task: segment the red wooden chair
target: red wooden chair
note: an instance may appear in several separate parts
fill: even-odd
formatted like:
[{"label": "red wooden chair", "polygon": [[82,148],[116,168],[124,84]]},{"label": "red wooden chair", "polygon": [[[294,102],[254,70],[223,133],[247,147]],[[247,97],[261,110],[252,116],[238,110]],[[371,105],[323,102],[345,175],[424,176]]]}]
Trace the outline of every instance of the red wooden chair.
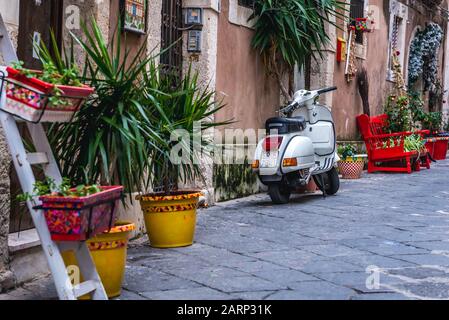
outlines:
[{"label": "red wooden chair", "polygon": [[[414,132],[403,132],[388,134],[384,132],[388,119],[386,114],[374,117],[364,114],[357,117],[357,121],[359,129],[365,142],[369,160],[368,165],[368,172],[371,173],[378,171],[399,172],[403,172],[412,173],[412,160],[416,159],[415,170],[419,171],[421,167],[425,167],[430,170],[430,160],[427,154],[423,155],[416,151],[408,152],[404,150],[404,138],[415,133],[424,136],[430,133],[426,130]],[[405,160],[405,166],[395,166],[384,163],[403,163]],[[378,165],[383,163],[385,165]]]}]

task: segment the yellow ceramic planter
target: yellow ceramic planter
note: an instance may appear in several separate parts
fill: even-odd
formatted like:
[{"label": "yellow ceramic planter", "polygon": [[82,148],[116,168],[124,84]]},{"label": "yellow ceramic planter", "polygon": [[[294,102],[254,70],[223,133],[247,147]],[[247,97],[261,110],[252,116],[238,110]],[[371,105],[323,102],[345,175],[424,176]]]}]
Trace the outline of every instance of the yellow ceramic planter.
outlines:
[{"label": "yellow ceramic planter", "polygon": [[196,224],[196,213],[199,199],[202,194],[198,192],[189,192],[181,193],[182,192],[167,196],[153,194],[136,197],[140,202],[144,217],[146,227],[151,246],[157,248],[169,248],[189,246],[193,244]]},{"label": "yellow ceramic planter", "polygon": [[[120,222],[108,232],[101,234],[87,241],[87,243],[98,272],[109,298],[120,296],[122,284],[124,279],[127,254],[128,239],[131,231],[135,228],[134,224]],[[78,265],[73,251],[63,252],[63,256],[66,266],[74,265]],[[89,299],[89,296],[85,296],[81,299]]]}]

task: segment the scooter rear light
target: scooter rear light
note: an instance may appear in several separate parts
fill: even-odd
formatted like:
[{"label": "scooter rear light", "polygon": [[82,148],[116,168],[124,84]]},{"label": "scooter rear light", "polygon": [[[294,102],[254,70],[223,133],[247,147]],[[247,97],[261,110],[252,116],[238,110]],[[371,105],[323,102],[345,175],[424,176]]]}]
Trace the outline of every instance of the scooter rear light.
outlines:
[{"label": "scooter rear light", "polygon": [[271,151],[277,151],[281,145],[283,140],[283,137],[279,136],[275,136],[273,137],[269,137],[265,138],[263,145],[264,150],[268,152]]}]

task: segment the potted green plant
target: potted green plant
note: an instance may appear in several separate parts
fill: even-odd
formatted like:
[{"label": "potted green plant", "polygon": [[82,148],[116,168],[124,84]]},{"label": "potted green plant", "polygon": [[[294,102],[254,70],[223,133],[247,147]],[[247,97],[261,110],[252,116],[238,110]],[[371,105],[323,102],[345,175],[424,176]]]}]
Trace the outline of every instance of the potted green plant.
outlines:
[{"label": "potted green plant", "polygon": [[[92,20],[89,25],[82,23],[82,36],[72,35],[74,42],[78,44],[86,55],[85,69],[80,73],[79,81],[95,89],[95,94],[90,96],[74,117],[73,121],[67,124],[53,124],[49,129],[49,138],[56,157],[61,167],[62,174],[71,178],[76,184],[100,182],[103,186],[111,184],[124,186],[126,194],[132,194],[149,185],[152,176],[149,172],[151,150],[162,143],[155,126],[148,116],[154,106],[147,103],[151,94],[142,95],[151,89],[146,87],[150,81],[142,81],[151,77],[154,73],[156,55],[147,56],[147,46],[146,42],[132,55],[122,39],[120,31],[116,30],[110,44],[104,37],[96,21]],[[66,55],[61,55],[57,50],[57,46],[53,44],[58,54],[40,57],[45,63],[50,62],[64,69],[71,65],[74,57],[70,55],[72,48],[65,49]]]},{"label": "potted green plant", "polygon": [[[344,2],[335,0],[317,1],[308,1],[294,0],[286,1],[256,0],[249,20],[253,24],[254,32],[252,40],[252,46],[261,56],[267,72],[271,76],[276,80],[279,85],[284,101],[292,101],[293,74],[294,66],[305,67],[310,58],[317,59],[322,57],[322,53],[330,39],[326,27],[326,23],[335,24],[335,19],[347,19],[347,13]],[[284,83],[286,78],[290,80],[288,86]]]},{"label": "potted green plant", "polygon": [[[127,256],[127,249],[131,231],[135,229],[135,225],[129,222],[117,221],[113,227],[105,232],[97,235],[86,242],[89,249],[96,268],[109,298],[117,297],[121,295],[122,285],[124,279]],[[63,258],[66,266],[79,266],[74,251],[64,251]],[[89,294],[80,298],[80,300],[85,300],[90,299]]]},{"label": "potted green plant", "polygon": [[[144,216],[147,231],[151,246],[161,248],[179,247],[191,245],[193,243],[196,221],[196,212],[201,192],[197,190],[179,190],[178,186],[180,182],[186,183],[204,179],[201,157],[207,157],[212,144],[212,140],[202,139],[197,143],[195,137],[201,136],[206,137],[206,131],[215,127],[230,123],[231,122],[215,122],[210,118],[225,105],[220,102],[214,101],[215,92],[207,87],[201,87],[198,78],[198,73],[189,68],[183,78],[179,80],[168,75],[161,75],[149,78],[148,88],[158,88],[152,94],[152,103],[156,104],[153,113],[147,116],[157,124],[157,131],[164,142],[151,152],[152,163],[151,170],[154,174],[153,185],[159,192],[143,194],[138,196]],[[187,135],[187,140],[173,141],[173,134],[178,131]],[[173,151],[177,148],[183,155],[183,159],[179,161],[173,158]]]},{"label": "potted green plant", "polygon": [[[145,40],[139,50],[131,55],[128,47],[123,43],[121,34],[117,29],[109,44],[104,37],[97,23],[93,20],[89,26],[83,23],[81,37],[72,34],[73,40],[79,45],[86,55],[85,68],[79,75],[79,81],[95,89],[95,94],[91,95],[75,115],[72,122],[65,124],[52,124],[48,129],[51,144],[64,176],[69,176],[75,184],[94,184],[99,182],[104,185],[113,184],[123,185],[125,194],[131,194],[149,185],[153,176],[151,164],[152,151],[157,148],[162,148],[166,143],[158,133],[158,119],[154,117],[156,105],[151,102],[156,94],[166,96],[159,91],[158,82],[154,77],[157,69],[155,61],[157,55],[147,55],[147,45]],[[126,259],[126,244],[132,224],[119,222],[109,231],[99,234],[87,241],[101,278],[110,297],[120,295],[120,288],[123,278]],[[39,56],[43,63],[51,63],[61,70],[68,69],[74,63],[73,48],[64,49],[62,56],[52,36],[52,48],[55,54]],[[64,254],[67,265],[76,264],[72,252]],[[101,245],[105,243],[121,244],[117,248]]]},{"label": "potted green plant", "polygon": [[344,144],[339,146],[338,147],[338,154],[340,158],[338,165],[339,171],[343,179],[360,179],[364,168],[365,160],[366,156],[362,155],[356,155],[356,149],[355,145],[351,144]]},{"label": "potted green plant", "polygon": [[37,181],[34,186],[34,194],[23,194],[18,197],[18,201],[33,201],[37,198],[41,201],[41,205],[34,207],[43,211],[53,241],[84,241],[111,228],[114,224],[118,207],[118,203],[122,197],[123,187],[117,186],[80,185],[74,188],[71,187],[70,179],[64,178],[62,183],[57,185],[53,179],[47,177],[44,181]]},{"label": "potted green plant", "polygon": [[433,160],[444,160],[447,156],[449,138],[442,132],[443,122],[443,114],[440,112],[424,112],[424,104],[419,93],[411,91],[410,95],[410,103],[414,117],[415,122],[421,125],[422,129],[429,130],[430,132],[426,139],[426,148]]},{"label": "potted green plant", "polygon": [[[74,114],[84,102],[94,91],[94,89],[81,83],[78,76],[78,71],[75,65],[66,66],[62,66],[58,69],[52,60],[43,62],[43,70],[39,71],[27,69],[23,67],[23,62],[19,61],[1,72],[1,76],[2,86],[5,86],[7,103],[1,109],[23,120],[35,123],[41,122],[68,122],[73,118]],[[41,57],[50,56],[49,52],[44,46],[40,50]]]}]

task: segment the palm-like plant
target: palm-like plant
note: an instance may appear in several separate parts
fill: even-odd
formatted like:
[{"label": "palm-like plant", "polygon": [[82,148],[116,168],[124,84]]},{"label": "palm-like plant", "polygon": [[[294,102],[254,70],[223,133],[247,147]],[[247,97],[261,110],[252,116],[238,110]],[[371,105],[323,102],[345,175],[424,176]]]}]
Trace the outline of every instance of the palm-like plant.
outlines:
[{"label": "palm-like plant", "polygon": [[[166,193],[171,192],[170,183],[176,184],[179,180],[188,181],[203,177],[198,160],[210,144],[208,140],[201,140],[199,146],[191,143],[194,136],[209,129],[229,122],[216,123],[208,119],[224,106],[214,101],[215,92],[207,86],[202,90],[198,78],[198,74],[190,69],[180,83],[176,76],[163,75],[160,68],[156,66],[154,56],[146,56],[146,43],[141,47],[135,57],[131,57],[126,49],[123,54],[119,31],[109,47],[97,24],[94,20],[90,27],[83,25],[83,40],[72,34],[73,39],[83,48],[87,56],[86,65],[82,78],[82,82],[96,89],[95,93],[80,110],[71,124],[53,125],[50,129],[51,142],[62,168],[63,175],[71,178],[74,183],[88,183],[117,184],[124,185],[128,192],[145,190],[152,186],[162,186]],[[189,142],[182,141],[182,148],[189,156],[189,161],[178,163],[172,163],[172,149],[178,142],[171,141],[172,133],[180,128],[189,134]],[[41,55],[42,59],[55,63],[61,73],[69,67],[73,69],[73,58],[68,55],[63,58],[55,46],[56,54],[52,55],[44,48]],[[201,126],[196,129],[195,122],[200,122]]]},{"label": "palm-like plant", "polygon": [[254,20],[255,33],[251,44],[261,55],[268,72],[276,78],[280,86],[282,94],[287,101],[291,100],[291,95],[283,82],[284,74],[292,72],[295,65],[304,66],[308,57],[316,58],[316,54],[320,55],[329,38],[326,32],[325,23],[336,25],[334,17],[344,18],[344,3],[337,0],[255,0],[254,10],[249,20]]},{"label": "palm-like plant", "polygon": [[[224,125],[230,124],[232,121],[216,122],[212,120],[212,116],[225,106],[221,101],[215,101],[215,93],[208,85],[200,86],[198,73],[189,68],[180,82],[176,75],[161,74],[161,70],[153,67],[150,69],[156,71],[157,75],[151,74],[145,78],[146,88],[144,92],[149,103],[155,107],[147,109],[147,115],[159,136],[164,143],[152,149],[151,155],[152,161],[150,170],[153,174],[153,185],[167,194],[176,188],[179,181],[186,182],[204,178],[203,172],[201,168],[202,157],[210,157],[210,151],[214,148],[212,138],[207,134],[209,129]],[[184,139],[176,139],[176,133],[185,133]],[[178,156],[183,158],[173,159]]]},{"label": "palm-like plant", "polygon": [[[135,57],[131,57],[127,49],[123,50],[119,31],[109,47],[96,22],[92,21],[90,28],[83,26],[83,40],[72,34],[73,39],[83,48],[87,57],[82,79],[85,84],[94,87],[96,91],[79,111],[72,123],[52,126],[49,135],[57,157],[62,167],[63,175],[71,178],[74,183],[94,183],[100,180],[102,184],[117,184],[124,185],[129,192],[139,190],[143,185],[148,184],[145,173],[150,165],[150,160],[148,156],[153,148],[164,143],[150,125],[145,124],[146,115],[148,106],[142,104],[143,80],[154,57],[145,57],[146,46],[142,46]],[[66,64],[73,62],[73,58],[67,55],[64,60],[58,53],[45,58],[57,60],[53,63],[64,69]]]}]

